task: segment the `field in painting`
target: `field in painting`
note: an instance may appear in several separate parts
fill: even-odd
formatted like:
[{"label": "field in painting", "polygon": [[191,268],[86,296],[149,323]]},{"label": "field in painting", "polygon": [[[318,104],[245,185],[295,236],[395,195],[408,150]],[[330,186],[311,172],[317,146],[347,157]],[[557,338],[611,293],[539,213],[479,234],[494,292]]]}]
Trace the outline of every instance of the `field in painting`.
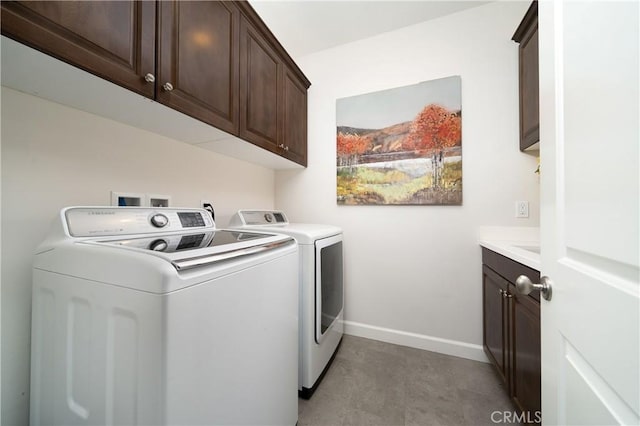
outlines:
[{"label": "field in painting", "polygon": [[[387,155],[386,161],[372,162],[364,162],[356,164],[339,166],[337,173],[337,189],[338,203],[349,205],[384,204],[393,205],[431,204],[452,205],[458,205],[462,203],[462,163],[460,146],[448,150],[443,158],[438,185],[434,181],[434,167],[438,168],[439,157],[434,163],[433,156],[413,158],[402,158],[414,153],[399,152],[394,156]],[[364,157],[364,161],[372,159]]]}]

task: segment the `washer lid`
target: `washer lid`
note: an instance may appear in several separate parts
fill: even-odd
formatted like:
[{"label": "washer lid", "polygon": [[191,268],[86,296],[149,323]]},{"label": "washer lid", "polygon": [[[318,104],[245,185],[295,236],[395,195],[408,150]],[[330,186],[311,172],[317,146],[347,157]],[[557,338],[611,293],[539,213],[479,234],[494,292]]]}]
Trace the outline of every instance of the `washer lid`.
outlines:
[{"label": "washer lid", "polygon": [[157,235],[123,239],[115,239],[86,241],[83,243],[102,245],[145,252],[162,258],[170,262],[178,270],[182,270],[211,264],[221,261],[258,253],[280,247],[291,241],[291,237],[283,235],[277,235],[236,230],[216,230],[206,232]]}]

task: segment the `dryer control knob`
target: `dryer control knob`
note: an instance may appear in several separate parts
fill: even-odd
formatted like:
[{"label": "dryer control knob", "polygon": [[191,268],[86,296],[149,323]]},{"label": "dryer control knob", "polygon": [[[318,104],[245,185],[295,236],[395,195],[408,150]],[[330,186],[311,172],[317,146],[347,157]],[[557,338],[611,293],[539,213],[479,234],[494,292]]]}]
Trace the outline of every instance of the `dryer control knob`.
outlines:
[{"label": "dryer control knob", "polygon": [[157,251],[164,251],[168,246],[167,242],[165,240],[161,239],[157,239],[150,243],[149,248],[150,250]]},{"label": "dryer control knob", "polygon": [[150,219],[151,224],[156,227],[161,228],[167,225],[169,221],[167,217],[165,215],[161,214],[154,214]]}]

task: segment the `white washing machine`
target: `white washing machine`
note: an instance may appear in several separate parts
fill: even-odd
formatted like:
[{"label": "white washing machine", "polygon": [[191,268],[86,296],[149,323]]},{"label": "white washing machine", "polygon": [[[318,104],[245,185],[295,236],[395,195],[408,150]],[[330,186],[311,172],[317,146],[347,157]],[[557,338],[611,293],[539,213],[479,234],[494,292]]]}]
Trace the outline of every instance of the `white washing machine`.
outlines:
[{"label": "white washing machine", "polygon": [[292,237],[254,232],[218,230],[209,213],[202,209],[90,207],[63,208],[49,238],[38,248],[33,265],[32,343],[30,421],[32,425],[295,425],[297,421],[298,291],[298,248]]},{"label": "white washing machine", "polygon": [[343,335],[343,310],[344,306],[342,232],[340,228],[329,225],[290,223],[283,211],[263,210],[239,210],[231,220],[228,228],[279,233],[294,237],[299,244],[300,262],[299,277],[300,316],[299,391],[299,395],[306,399],[310,398],[322,379],[334,357]]}]

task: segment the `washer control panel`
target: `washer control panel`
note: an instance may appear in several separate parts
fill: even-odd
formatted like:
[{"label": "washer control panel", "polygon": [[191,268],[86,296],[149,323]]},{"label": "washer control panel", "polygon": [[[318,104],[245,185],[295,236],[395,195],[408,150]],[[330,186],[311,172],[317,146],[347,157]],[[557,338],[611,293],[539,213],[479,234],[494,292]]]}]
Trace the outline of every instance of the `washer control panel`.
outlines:
[{"label": "washer control panel", "polygon": [[129,207],[73,207],[63,210],[64,217],[69,236],[76,237],[92,237],[126,235],[143,234],[199,229],[215,229],[215,224],[209,213],[203,209],[188,209]]}]

